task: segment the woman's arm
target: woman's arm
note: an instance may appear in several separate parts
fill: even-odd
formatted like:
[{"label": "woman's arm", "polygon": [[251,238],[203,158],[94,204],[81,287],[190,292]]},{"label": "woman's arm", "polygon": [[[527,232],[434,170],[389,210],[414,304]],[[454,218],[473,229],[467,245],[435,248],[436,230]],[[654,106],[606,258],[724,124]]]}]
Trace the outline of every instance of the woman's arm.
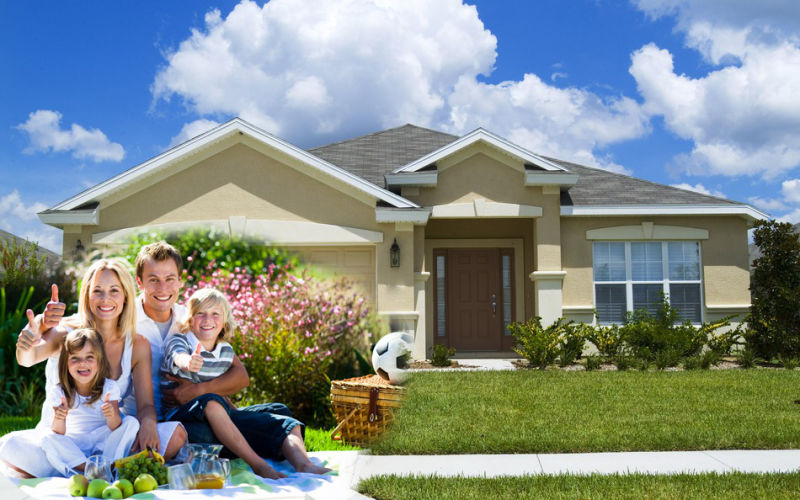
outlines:
[{"label": "woman's arm", "polygon": [[151,349],[149,341],[142,336],[137,334],[134,339],[132,358],[132,381],[135,391],[137,411],[137,417],[140,423],[140,427],[134,448],[144,450],[149,447],[158,451],[160,443],[156,427],[157,421],[156,409],[153,400],[152,376],[151,371]]},{"label": "woman's arm", "polygon": [[179,383],[173,390],[162,389],[162,398],[167,405],[174,407],[180,406],[203,394],[212,393],[227,396],[233,395],[249,385],[249,377],[245,368],[236,355],[234,355],[231,367],[223,374],[206,382],[196,383],[176,377],[168,376],[169,380]]},{"label": "woman's arm", "polygon": [[41,337],[27,327],[20,334],[17,341],[16,348],[16,358],[19,365],[26,367],[30,367],[46,359],[59,351],[67,330],[61,326],[47,330]]}]

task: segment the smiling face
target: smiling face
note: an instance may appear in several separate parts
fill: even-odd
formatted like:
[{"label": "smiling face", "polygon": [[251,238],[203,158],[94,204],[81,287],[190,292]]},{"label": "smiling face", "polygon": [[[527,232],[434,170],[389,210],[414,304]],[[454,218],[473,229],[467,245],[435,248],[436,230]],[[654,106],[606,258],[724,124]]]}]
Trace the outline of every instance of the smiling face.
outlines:
[{"label": "smiling face", "polygon": [[214,304],[206,308],[198,311],[191,317],[190,329],[207,350],[212,350],[225,323],[225,313],[221,304]]},{"label": "smiling face", "polygon": [[159,322],[169,321],[172,307],[179,298],[179,292],[182,285],[177,265],[172,259],[158,260],[148,258],[143,264],[141,276],[137,276],[136,281],[144,296],[144,311],[152,319]]},{"label": "smiling face", "polygon": [[123,311],[125,304],[125,294],[121,283],[116,273],[109,269],[103,269],[96,272],[91,281],[88,299],[89,306],[89,310],[98,324],[106,322],[111,322],[116,323]]},{"label": "smiling face", "polygon": [[91,342],[86,342],[81,349],[69,355],[67,369],[74,382],[75,386],[79,393],[86,396],[91,388],[98,370],[98,361]]}]

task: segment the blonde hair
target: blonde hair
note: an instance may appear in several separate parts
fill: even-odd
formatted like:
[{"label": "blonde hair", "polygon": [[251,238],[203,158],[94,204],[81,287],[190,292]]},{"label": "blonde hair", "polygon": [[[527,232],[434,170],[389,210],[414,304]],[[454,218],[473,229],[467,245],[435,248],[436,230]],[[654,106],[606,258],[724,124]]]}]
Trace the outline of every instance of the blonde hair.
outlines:
[{"label": "blonde hair", "polygon": [[231,306],[225,295],[213,288],[204,288],[194,292],[187,303],[187,310],[186,315],[180,325],[180,332],[185,333],[189,331],[191,326],[191,320],[194,315],[217,305],[221,306],[223,310],[223,326],[217,339],[229,341],[232,337],[237,325],[233,318]]},{"label": "blonde hair", "polygon": [[143,272],[145,263],[150,259],[160,262],[171,259],[175,262],[179,277],[183,268],[183,263],[181,255],[176,248],[164,241],[160,241],[143,246],[138,253],[135,260],[135,269],[136,275],[139,279],[143,279]]},{"label": "blonde hair", "polygon": [[92,346],[97,365],[97,371],[90,383],[91,387],[88,404],[94,403],[101,397],[106,378],[108,378],[110,371],[108,361],[105,354],[102,337],[96,330],[89,328],[81,328],[70,332],[64,339],[58,362],[59,379],[63,390],[68,408],[72,408],[76,398],[77,388],[74,380],[69,372],[69,359],[71,355],[83,349],[87,342]]},{"label": "blonde hair", "polygon": [[126,336],[128,342],[132,342],[135,335],[136,312],[135,303],[135,288],[133,279],[127,262],[119,258],[110,258],[97,260],[91,265],[82,278],[79,298],[78,313],[80,326],[95,329],[97,327],[94,315],[89,306],[89,300],[91,284],[98,272],[108,269],[115,273],[121,284],[125,300],[122,312],[119,317],[117,325],[122,334]]}]

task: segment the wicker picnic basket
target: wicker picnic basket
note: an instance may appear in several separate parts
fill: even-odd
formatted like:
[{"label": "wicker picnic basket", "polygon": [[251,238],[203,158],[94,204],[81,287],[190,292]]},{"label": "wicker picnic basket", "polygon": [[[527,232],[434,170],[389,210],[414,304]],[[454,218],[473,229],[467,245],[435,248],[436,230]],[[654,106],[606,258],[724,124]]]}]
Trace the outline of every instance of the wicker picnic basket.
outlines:
[{"label": "wicker picnic basket", "polygon": [[331,435],[333,439],[340,439],[349,444],[360,445],[367,445],[389,428],[394,420],[396,410],[401,406],[405,393],[405,388],[397,385],[392,385],[377,375],[366,376],[336,381],[331,383],[331,402],[338,424]]}]

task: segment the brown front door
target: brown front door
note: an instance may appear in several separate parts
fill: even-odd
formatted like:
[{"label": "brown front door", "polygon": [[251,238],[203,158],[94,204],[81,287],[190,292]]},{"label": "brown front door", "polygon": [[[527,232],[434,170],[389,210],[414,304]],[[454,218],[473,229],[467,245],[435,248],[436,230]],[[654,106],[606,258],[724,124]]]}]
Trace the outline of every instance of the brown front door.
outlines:
[{"label": "brown front door", "polygon": [[446,305],[449,345],[459,351],[496,351],[501,349],[503,321],[502,322],[500,248],[470,248],[466,249],[447,249]]}]

